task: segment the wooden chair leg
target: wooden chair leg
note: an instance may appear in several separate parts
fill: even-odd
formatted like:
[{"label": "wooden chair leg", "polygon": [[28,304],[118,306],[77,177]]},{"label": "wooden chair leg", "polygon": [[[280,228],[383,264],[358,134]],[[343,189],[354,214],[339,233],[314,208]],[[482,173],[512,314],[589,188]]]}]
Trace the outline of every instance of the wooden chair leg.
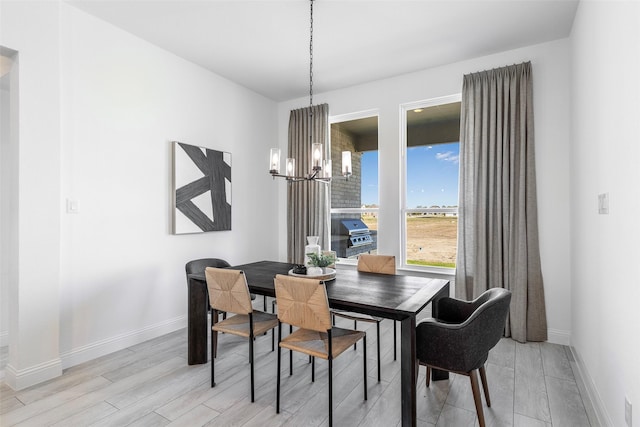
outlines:
[{"label": "wooden chair leg", "polygon": [[212,356],[216,352],[215,346],[216,346],[215,342],[215,338],[213,329],[211,329],[211,355],[212,353],[211,360],[211,387],[215,387],[216,385],[215,370],[215,362],[216,358]]},{"label": "wooden chair leg", "polygon": [[[289,356],[290,377],[293,373],[293,352],[291,349],[289,352]],[[294,327],[291,325],[289,325],[289,333],[290,335],[293,331],[292,328]]]},{"label": "wooden chair leg", "polygon": [[[354,320],[354,328],[352,329],[356,330],[357,328],[357,322],[358,321]],[[357,343],[354,343],[354,350],[358,349],[357,348]]]},{"label": "wooden chair leg", "polygon": [[332,393],[333,385],[332,359],[331,355],[330,357],[329,355],[328,362],[328,385],[329,389],[328,392],[329,414],[329,427],[332,427],[333,415]]},{"label": "wooden chair leg", "polygon": [[276,413],[279,413],[280,405],[280,388],[281,366],[281,349],[280,345],[281,337],[281,324],[279,324],[278,327],[278,343],[277,366],[277,400]]},{"label": "wooden chair leg", "polygon": [[315,382],[315,357],[313,357],[311,358],[312,370],[312,382]]},{"label": "wooden chair leg", "polygon": [[377,331],[377,364],[378,382],[382,381],[381,380],[381,371],[380,342],[380,322],[376,322]]},{"label": "wooden chair leg", "polygon": [[477,376],[476,371],[477,370],[469,371],[469,375],[475,404],[479,423],[479,427],[485,427],[485,423],[483,410]]},{"label": "wooden chair leg", "polygon": [[491,404],[489,392],[485,369],[484,364],[483,366],[479,368],[480,376],[483,387],[486,402],[488,407],[491,407]]},{"label": "wooden chair leg", "polygon": [[366,333],[363,339],[363,369],[364,377],[363,381],[364,385],[364,400],[367,400],[367,365],[366,360],[367,362],[367,357],[366,348],[367,350],[366,341]]},{"label": "wooden chair leg", "polygon": [[217,342],[218,332],[212,330],[214,324],[218,322],[218,317],[219,315],[217,310],[211,310],[211,329],[212,333],[211,340],[212,340],[211,347],[211,355],[212,359],[216,357],[217,357]]},{"label": "wooden chair leg", "polygon": [[250,371],[251,379],[251,402],[254,402],[254,353],[253,342],[254,344],[253,334],[251,333],[249,340],[249,351],[250,365],[251,373]]}]

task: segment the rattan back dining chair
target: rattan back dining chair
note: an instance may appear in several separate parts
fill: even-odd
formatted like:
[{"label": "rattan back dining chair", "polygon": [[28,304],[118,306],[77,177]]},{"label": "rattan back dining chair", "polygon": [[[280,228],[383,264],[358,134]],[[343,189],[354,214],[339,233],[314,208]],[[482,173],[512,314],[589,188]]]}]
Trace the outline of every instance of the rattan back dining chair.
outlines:
[{"label": "rattan back dining chair", "polygon": [[[303,353],[312,357],[312,370],[315,370],[315,358],[320,358],[328,361],[328,376],[329,426],[333,426],[333,360],[360,339],[363,339],[363,366],[364,400],[367,400],[366,336],[366,332],[340,328],[332,326],[331,317],[325,284],[318,280],[281,275],[276,275],[274,281],[277,304],[278,324],[277,400],[276,413],[280,412],[281,348]],[[298,328],[294,332],[283,338],[282,333],[282,322]],[[314,376],[312,372],[312,381]]]},{"label": "rattan back dining chair", "polygon": [[[396,267],[395,256],[385,255],[360,254],[358,260],[357,271],[392,275],[396,274]],[[353,313],[340,310],[333,310],[332,315],[352,320],[354,321],[354,329],[357,329],[357,321],[372,323],[376,323],[377,351],[377,365],[378,381],[381,381],[380,332],[380,324],[383,319],[379,317],[370,316],[366,315]],[[394,320],[393,332],[394,338],[394,360],[397,360],[396,343],[396,321]],[[354,349],[357,347],[354,344]]]},{"label": "rattan back dining chair", "polygon": [[211,316],[211,328],[212,332],[211,341],[211,387],[215,387],[215,350],[217,346],[217,331],[247,338],[249,342],[249,357],[251,373],[251,401],[254,402],[254,337],[261,335],[272,329],[272,352],[274,348],[274,341],[273,330],[278,324],[277,317],[273,314],[267,313],[253,309],[252,303],[245,276],[243,272],[239,270],[224,269],[207,267],[205,273],[210,303],[212,310],[218,310],[235,314],[220,322],[214,323],[215,316]]}]

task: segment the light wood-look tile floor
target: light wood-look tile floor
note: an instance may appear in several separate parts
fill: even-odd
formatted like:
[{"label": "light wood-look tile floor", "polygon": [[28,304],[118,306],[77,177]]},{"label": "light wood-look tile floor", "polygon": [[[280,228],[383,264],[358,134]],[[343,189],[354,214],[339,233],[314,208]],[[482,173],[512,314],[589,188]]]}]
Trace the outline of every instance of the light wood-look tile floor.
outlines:
[{"label": "light wood-look tile floor", "polygon": [[[256,400],[250,403],[248,349],[247,341],[230,335],[220,335],[216,372],[217,387],[210,388],[210,364],[188,366],[186,360],[186,330],[183,329],[68,369],[60,377],[21,391],[13,391],[3,383],[1,387],[0,426],[15,426],[203,426],[327,426],[327,370],[325,361],[316,360],[316,381],[311,383],[311,367],[306,356],[294,353],[294,375],[288,376],[288,352],[283,351],[281,413],[275,414],[276,386],[276,352],[271,352],[271,336],[260,336],[256,342]],[[580,397],[584,390],[574,374],[575,366],[568,347],[544,343],[521,344],[505,338],[491,351],[487,371],[492,407],[484,407],[488,426],[581,426],[598,426],[593,410],[587,400]],[[400,426],[400,361],[393,361],[392,334],[393,321],[382,322],[382,382],[376,382],[375,325],[368,327],[368,400],[363,402],[361,345],[356,351],[349,350],[334,361],[334,422],[336,426]],[[478,426],[468,377],[453,375],[446,381],[432,382],[428,390],[424,383],[425,368],[421,367],[418,383],[418,426]],[[350,321],[338,325],[347,327]]]}]

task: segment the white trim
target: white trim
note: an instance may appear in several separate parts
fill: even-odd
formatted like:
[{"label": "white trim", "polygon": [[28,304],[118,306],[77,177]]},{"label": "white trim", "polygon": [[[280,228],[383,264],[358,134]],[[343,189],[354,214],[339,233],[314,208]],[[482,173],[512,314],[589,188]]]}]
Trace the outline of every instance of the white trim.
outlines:
[{"label": "white trim", "polygon": [[569,346],[572,355],[576,365],[578,374],[588,396],[582,396],[584,400],[588,400],[593,408],[598,421],[598,425],[605,427],[615,426],[614,425],[599,394],[592,379],[589,374],[587,369],[574,346]]},{"label": "white trim", "polygon": [[377,213],[379,212],[379,208],[330,208],[330,213],[342,214],[343,213],[354,213],[358,214],[365,213]]},{"label": "white trim", "polygon": [[379,117],[379,109],[371,109],[369,110],[365,110],[357,112],[341,114],[339,115],[329,115],[329,124],[341,123],[342,122],[356,120],[364,118],[375,117]]},{"label": "white trim", "polygon": [[62,368],[65,369],[129,347],[140,343],[175,331],[186,327],[188,318],[184,315],[157,324],[148,326],[138,330],[132,331],[71,350],[60,355],[62,362]]},{"label": "white trim", "polygon": [[5,371],[5,376],[4,380],[6,384],[14,390],[22,390],[29,387],[60,376],[62,375],[62,367],[60,357],[25,369],[16,369],[11,364],[7,364]]},{"label": "white trim", "polygon": [[566,346],[570,346],[570,332],[568,331],[553,329],[547,328],[547,335],[548,337],[547,342]]}]

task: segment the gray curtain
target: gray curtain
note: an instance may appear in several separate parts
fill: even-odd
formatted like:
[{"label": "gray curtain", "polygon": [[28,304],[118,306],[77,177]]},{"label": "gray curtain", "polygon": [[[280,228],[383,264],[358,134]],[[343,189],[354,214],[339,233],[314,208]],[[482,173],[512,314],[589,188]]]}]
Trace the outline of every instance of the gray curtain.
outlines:
[{"label": "gray curtain", "polygon": [[[319,236],[319,244],[323,250],[329,250],[329,184],[315,181],[289,182],[287,193],[287,211],[288,241],[287,254],[288,262],[300,264],[304,263],[304,249],[307,235]],[[329,109],[328,104],[322,104],[290,111],[288,146],[288,157],[296,159],[296,176],[306,176],[311,170],[311,143],[320,142],[324,144],[324,158],[327,159],[328,149],[328,114]]]},{"label": "gray curtain", "polygon": [[502,287],[512,291],[511,309],[505,333],[518,341],[545,341],[547,337],[546,312],[539,251],[537,212],[531,62],[521,64],[465,75],[463,83],[460,140],[460,209],[456,279],[456,297],[471,300],[490,287]]}]

